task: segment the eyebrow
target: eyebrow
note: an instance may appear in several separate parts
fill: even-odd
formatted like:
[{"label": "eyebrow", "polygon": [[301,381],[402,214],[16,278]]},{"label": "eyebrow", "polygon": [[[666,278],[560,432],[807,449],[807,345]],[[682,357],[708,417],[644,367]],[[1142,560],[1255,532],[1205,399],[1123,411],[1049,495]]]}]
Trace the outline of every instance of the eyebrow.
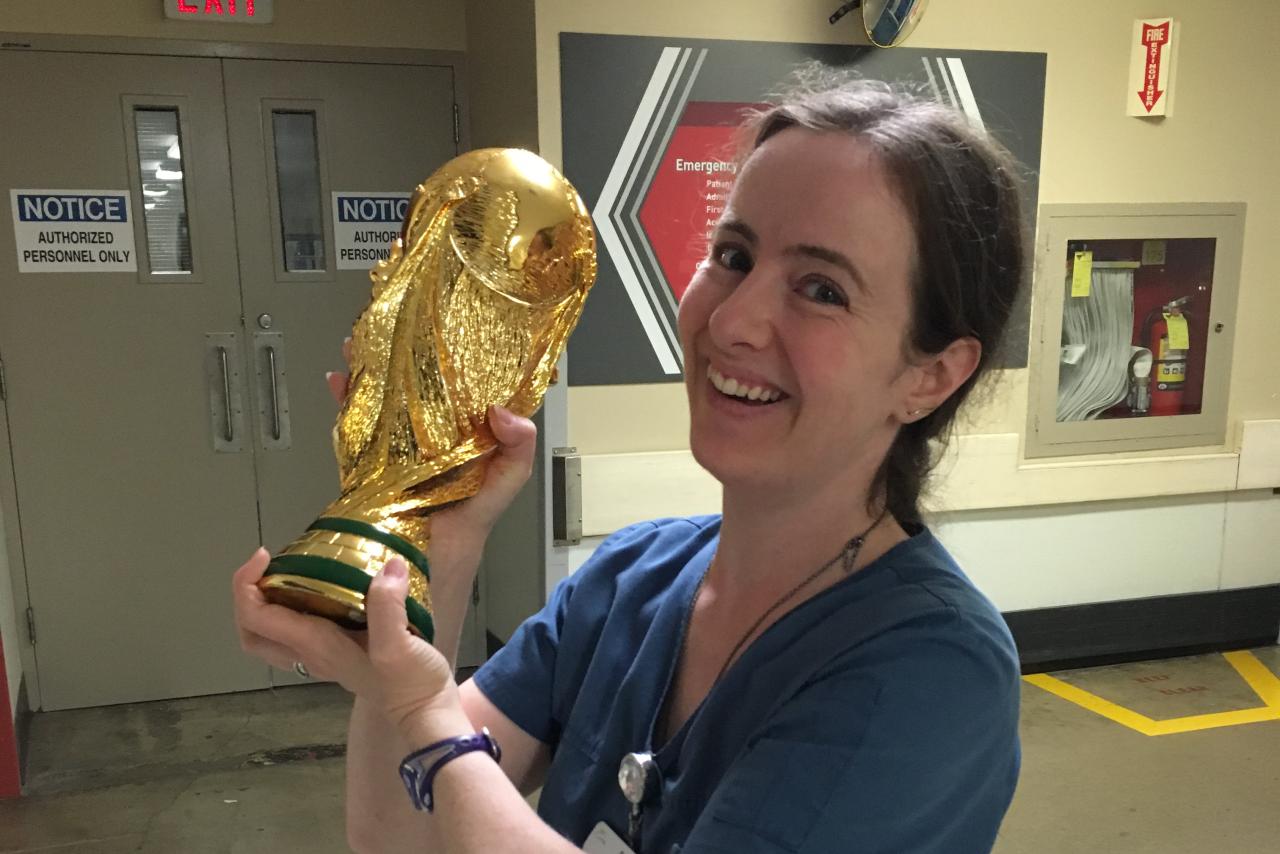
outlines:
[{"label": "eyebrow", "polygon": [[[810,244],[797,244],[786,248],[784,255],[810,257],[840,268],[848,274],[857,288],[865,294],[869,290],[865,279],[851,260],[842,253],[826,247]],[[750,244],[755,245],[759,243],[759,239],[755,231],[745,223],[739,220],[728,220],[720,224],[718,228],[739,234]]]},{"label": "eyebrow", "polygon": [[737,233],[747,240],[751,244],[758,244],[759,240],[757,234],[746,224],[738,220],[729,220],[721,223],[717,226],[721,229]]},{"label": "eyebrow", "polygon": [[797,244],[786,249],[784,255],[797,255],[811,257],[840,268],[850,276],[857,288],[865,294],[868,290],[866,281],[851,260],[840,252],[821,246],[805,244]]}]

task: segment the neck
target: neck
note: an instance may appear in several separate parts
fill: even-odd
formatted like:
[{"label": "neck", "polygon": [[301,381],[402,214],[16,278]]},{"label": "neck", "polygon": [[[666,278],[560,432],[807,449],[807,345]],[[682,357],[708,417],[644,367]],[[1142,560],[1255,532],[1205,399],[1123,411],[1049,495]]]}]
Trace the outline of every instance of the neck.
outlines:
[{"label": "neck", "polygon": [[[725,489],[720,540],[716,558],[716,584],[727,598],[745,600],[767,598],[793,585],[839,554],[850,540],[870,529],[853,569],[858,570],[908,536],[890,515],[883,515],[878,503],[869,506],[867,488],[850,490],[834,484],[832,489],[808,495],[804,500],[781,500],[776,490],[749,491]],[[819,587],[833,583],[844,575],[838,566],[829,570]]]}]

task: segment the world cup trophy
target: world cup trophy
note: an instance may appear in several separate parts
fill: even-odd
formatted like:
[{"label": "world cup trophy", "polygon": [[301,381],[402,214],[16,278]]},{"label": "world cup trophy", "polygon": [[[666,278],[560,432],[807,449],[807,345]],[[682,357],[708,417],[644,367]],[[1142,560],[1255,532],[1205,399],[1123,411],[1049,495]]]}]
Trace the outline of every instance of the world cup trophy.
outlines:
[{"label": "world cup trophy", "polygon": [[333,432],[342,493],[303,534],[274,557],[259,584],[268,600],[357,629],[365,625],[364,599],[371,580],[392,557],[401,556],[409,568],[408,616],[411,629],[430,642],[434,636],[427,555],[432,511],[474,495],[482,485],[489,452],[498,446],[486,420],[490,405],[501,405],[526,418],[539,407],[596,274],[594,234],[586,207],[570,182],[539,156],[519,149],[482,149],[456,157],[416,188],[389,258],[372,269],[372,300],[354,324],[347,395]]}]

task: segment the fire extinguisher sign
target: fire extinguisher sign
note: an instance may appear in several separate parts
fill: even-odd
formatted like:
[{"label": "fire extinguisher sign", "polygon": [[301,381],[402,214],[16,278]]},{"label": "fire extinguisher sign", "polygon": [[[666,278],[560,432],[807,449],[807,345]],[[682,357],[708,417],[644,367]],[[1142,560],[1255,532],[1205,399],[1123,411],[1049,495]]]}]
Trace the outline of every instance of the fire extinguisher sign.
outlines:
[{"label": "fire extinguisher sign", "polygon": [[1135,20],[1131,48],[1131,57],[1127,96],[1127,115],[1146,117],[1170,115],[1173,83],[1173,73],[1178,30],[1176,23],[1172,18]]}]

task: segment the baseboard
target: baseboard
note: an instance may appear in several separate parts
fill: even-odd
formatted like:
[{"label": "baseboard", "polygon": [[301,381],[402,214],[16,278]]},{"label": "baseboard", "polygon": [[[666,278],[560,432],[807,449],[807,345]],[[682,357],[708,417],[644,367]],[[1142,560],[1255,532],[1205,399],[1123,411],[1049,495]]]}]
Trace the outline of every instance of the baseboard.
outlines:
[{"label": "baseboard", "polygon": [[1267,586],[1011,612],[1003,614],[1017,644],[1023,668],[1026,673],[1275,644],[1280,630],[1280,584]]},{"label": "baseboard", "polygon": [[[1280,584],[1266,586],[1009,612],[1003,614],[1017,645],[1024,674],[1048,671],[1274,645],[1280,634]],[[492,657],[504,644],[494,633],[486,632],[486,657]]]}]

